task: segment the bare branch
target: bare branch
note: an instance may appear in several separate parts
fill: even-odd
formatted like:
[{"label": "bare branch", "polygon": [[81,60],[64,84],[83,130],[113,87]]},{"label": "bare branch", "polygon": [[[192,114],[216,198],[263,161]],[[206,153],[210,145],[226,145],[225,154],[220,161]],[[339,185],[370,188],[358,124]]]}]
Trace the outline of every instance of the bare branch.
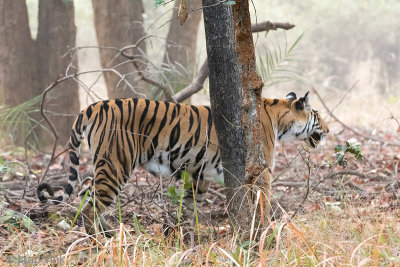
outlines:
[{"label": "bare branch", "polygon": [[175,93],[174,97],[176,101],[180,102],[188,98],[195,93],[199,91],[203,88],[205,80],[207,79],[208,75],[208,61],[206,60],[201,67],[199,72],[197,76],[193,82],[176,94]]},{"label": "bare branch", "polygon": [[137,47],[139,43],[152,36],[145,36],[136,42],[136,44],[127,46],[122,48],[123,49],[119,50],[120,54],[125,57],[132,60],[132,63],[136,69],[141,79],[146,82],[152,85],[157,87],[163,91],[166,97],[166,100],[172,102],[177,102],[175,98],[171,96],[171,95],[169,91],[171,90],[162,84],[148,77],[143,73],[142,69],[138,64],[135,59],[138,57],[127,53],[126,50]]},{"label": "bare branch", "polygon": [[273,30],[281,29],[288,30],[289,30],[296,26],[295,25],[288,23],[273,22],[267,21],[262,22],[253,24],[252,25],[252,31],[253,33],[257,32]]}]

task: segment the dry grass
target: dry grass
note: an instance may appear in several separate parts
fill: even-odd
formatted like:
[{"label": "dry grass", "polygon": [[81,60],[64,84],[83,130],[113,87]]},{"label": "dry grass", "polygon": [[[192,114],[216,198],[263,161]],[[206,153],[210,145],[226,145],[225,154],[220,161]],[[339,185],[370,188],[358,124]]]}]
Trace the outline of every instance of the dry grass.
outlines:
[{"label": "dry grass", "polygon": [[[144,232],[137,232],[122,224],[113,238],[105,239],[101,236],[94,238],[83,233],[74,231],[64,234],[56,229],[49,229],[31,234],[14,229],[8,240],[2,240],[1,259],[9,260],[30,251],[32,258],[51,253],[62,257],[69,266],[79,265],[88,266],[139,266],[215,266],[328,266],[397,266],[400,262],[400,231],[399,212],[384,212],[357,205],[340,208],[330,208],[298,216],[292,221],[283,220],[272,222],[269,229],[262,234],[259,241],[240,243],[238,238],[225,223],[215,229],[201,226],[201,241],[192,247],[189,246],[185,236],[179,228],[180,233],[174,232],[168,237],[164,236],[159,225],[149,226]],[[45,267],[45,258],[41,262]]]}]

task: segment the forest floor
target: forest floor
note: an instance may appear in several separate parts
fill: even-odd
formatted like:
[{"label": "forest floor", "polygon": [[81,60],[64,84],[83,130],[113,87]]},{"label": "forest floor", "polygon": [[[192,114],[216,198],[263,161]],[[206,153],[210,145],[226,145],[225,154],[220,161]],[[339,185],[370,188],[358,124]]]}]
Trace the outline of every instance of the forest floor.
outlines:
[{"label": "forest floor", "polygon": [[[172,179],[161,179],[150,175],[141,169],[135,171],[120,197],[120,201],[106,216],[119,229],[111,240],[101,237],[91,238],[85,234],[80,217],[73,223],[79,204],[78,197],[72,203],[49,207],[38,203],[33,190],[48,162],[50,156],[30,151],[26,156],[23,149],[4,147],[0,153],[1,176],[0,181],[0,266],[10,264],[29,264],[41,266],[64,262],[68,265],[101,265],[113,262],[116,266],[141,265],[145,266],[174,265],[224,265],[247,266],[296,265],[300,266],[333,265],[363,265],[400,266],[400,185],[399,168],[400,156],[399,133],[374,132],[372,139],[358,136],[348,129],[329,134],[324,146],[312,151],[299,143],[279,145],[276,151],[274,177],[272,184],[272,221],[268,230],[255,241],[239,242],[239,238],[230,227],[225,211],[224,188],[215,182],[207,194],[207,200],[199,214],[200,226],[192,222],[180,221],[179,206],[181,183]],[[47,180],[61,187],[66,181],[68,166],[67,153],[62,153],[50,168]],[[91,165],[88,153],[82,153],[80,169],[81,173],[91,173]],[[25,174],[29,163],[30,175]],[[358,132],[368,132],[365,128]]]}]

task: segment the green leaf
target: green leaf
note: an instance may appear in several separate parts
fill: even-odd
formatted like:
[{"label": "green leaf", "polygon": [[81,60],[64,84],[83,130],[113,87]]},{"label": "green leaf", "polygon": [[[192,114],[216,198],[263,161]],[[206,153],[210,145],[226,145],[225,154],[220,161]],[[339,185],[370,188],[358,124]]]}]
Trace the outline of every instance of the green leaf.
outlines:
[{"label": "green leaf", "polygon": [[154,3],[155,7],[161,6],[159,5],[164,4],[164,0],[155,0],[155,1]]},{"label": "green leaf", "polygon": [[242,243],[241,246],[243,249],[248,250],[249,250],[250,246],[255,244],[255,242],[253,241],[246,241]]},{"label": "green leaf", "polygon": [[172,200],[170,201],[174,204],[177,204],[178,202],[178,198],[179,196],[176,191],[174,186],[170,186],[168,189],[167,196]]},{"label": "green leaf", "polygon": [[172,195],[175,195],[176,194],[175,187],[174,186],[170,186],[168,189],[168,193]]},{"label": "green leaf", "polygon": [[226,7],[227,6],[231,6],[236,4],[236,1],[231,0],[227,0],[229,1],[225,2]]},{"label": "green leaf", "polygon": [[183,187],[185,189],[183,190],[188,190],[192,188],[192,184],[188,183],[185,183]]},{"label": "green leaf", "polygon": [[190,183],[190,174],[186,171],[182,171],[181,176],[182,179],[185,184],[188,183]]},{"label": "green leaf", "polygon": [[214,180],[219,184],[223,186],[225,185],[224,182],[224,180],[218,177],[214,178]]},{"label": "green leaf", "polygon": [[346,149],[346,147],[342,147],[341,145],[337,145],[337,147],[336,145],[334,149],[335,153],[337,153],[343,151],[347,150]]},{"label": "green leaf", "polygon": [[22,219],[22,223],[25,228],[32,232],[32,231],[36,230],[36,226],[32,220],[28,217],[24,215]]},{"label": "green leaf", "polygon": [[350,142],[348,141],[344,142],[346,143],[346,147],[350,148],[351,146]]},{"label": "green leaf", "polygon": [[85,203],[85,201],[88,195],[89,191],[88,189],[85,193],[85,194],[82,200],[81,201],[80,205],[76,214],[75,215],[74,219],[71,225],[70,229],[71,231],[73,227],[78,217],[78,216],[80,213]]},{"label": "green leaf", "polygon": [[18,213],[13,210],[9,209],[5,209],[3,212],[3,216],[1,217],[0,218],[0,224],[2,224],[6,223],[13,226],[18,227],[21,225],[29,231],[32,231],[36,230],[36,226],[32,220],[28,217],[27,216],[20,213]]}]

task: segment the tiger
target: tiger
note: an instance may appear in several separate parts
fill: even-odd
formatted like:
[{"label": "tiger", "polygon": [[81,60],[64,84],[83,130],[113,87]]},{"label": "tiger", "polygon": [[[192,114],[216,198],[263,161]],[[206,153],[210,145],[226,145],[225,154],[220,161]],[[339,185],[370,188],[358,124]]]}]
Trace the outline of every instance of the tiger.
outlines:
[{"label": "tiger", "polygon": [[[153,175],[172,176],[179,178],[183,170],[190,174],[193,187],[185,191],[183,203],[190,209],[195,201],[199,210],[212,180],[223,180],[223,169],[217,135],[210,107],[134,98],[106,100],[91,104],[80,112],[73,125],[69,143],[69,152],[70,166],[68,182],[64,187],[63,195],[54,198],[54,189],[47,183],[40,183],[37,188],[37,195],[40,201],[58,204],[66,200],[72,193],[78,181],[79,161],[79,147],[84,136],[93,157],[94,175],[89,196],[82,210],[85,230],[89,234],[94,234],[97,228],[107,232],[113,228],[104,218],[103,213],[114,201],[135,168],[140,165]],[[291,92],[283,99],[274,99],[262,98],[261,104],[262,138],[267,167],[272,168],[274,164],[275,143],[296,140],[303,140],[311,147],[316,147],[325,137],[329,130],[317,110],[312,109],[309,104],[309,93],[298,99],[295,93]],[[100,218],[101,228],[98,227],[97,214]],[[45,189],[51,198],[44,196]]]}]

